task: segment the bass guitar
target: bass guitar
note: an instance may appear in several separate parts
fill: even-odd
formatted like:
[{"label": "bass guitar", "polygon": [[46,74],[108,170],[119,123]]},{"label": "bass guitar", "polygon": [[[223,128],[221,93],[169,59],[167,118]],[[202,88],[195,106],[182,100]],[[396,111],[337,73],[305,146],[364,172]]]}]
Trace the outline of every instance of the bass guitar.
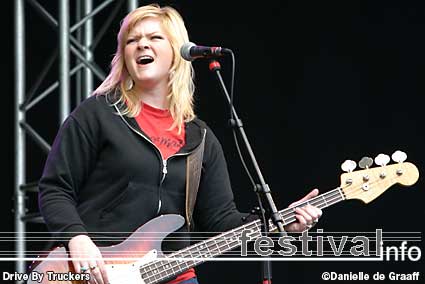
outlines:
[{"label": "bass guitar", "polygon": [[[188,269],[204,262],[209,258],[215,257],[240,246],[240,236],[244,230],[251,230],[251,240],[262,237],[260,220],[250,222],[226,232],[220,234],[173,253],[165,255],[161,250],[161,244],[165,237],[184,225],[185,219],[179,215],[170,214],[157,217],[142,226],[128,237],[125,241],[113,246],[99,247],[104,260],[109,279],[111,284],[149,284],[160,283],[172,278]],[[372,158],[363,158],[358,164],[365,169],[353,171],[356,163],[352,161],[346,161],[342,166],[342,170],[348,171],[340,176],[340,186],[297,205],[297,208],[310,204],[322,209],[345,200],[356,199],[369,203],[395,184],[406,186],[412,185],[419,179],[419,173],[417,168],[414,164],[402,161],[406,158],[397,151],[392,158],[398,162],[387,166],[390,157],[378,155],[375,160],[379,167],[369,168]],[[85,284],[85,279],[76,279],[73,266],[65,247],[56,247],[43,260],[32,263],[30,273],[36,273],[43,276],[43,281],[27,280],[27,284],[37,284],[41,283],[50,284]],[[279,211],[285,225],[296,221],[294,207]],[[270,220],[270,231],[278,229]]]}]

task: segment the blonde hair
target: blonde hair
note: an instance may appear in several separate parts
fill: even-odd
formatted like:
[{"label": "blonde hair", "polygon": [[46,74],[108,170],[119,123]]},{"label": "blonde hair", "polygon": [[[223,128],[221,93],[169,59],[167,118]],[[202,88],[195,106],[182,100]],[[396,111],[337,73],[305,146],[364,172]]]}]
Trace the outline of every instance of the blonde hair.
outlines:
[{"label": "blonde hair", "polygon": [[178,127],[180,133],[183,123],[193,120],[195,117],[193,106],[194,82],[194,73],[192,63],[184,60],[180,55],[180,48],[184,43],[189,42],[188,33],[181,15],[173,8],[169,6],[160,7],[158,4],[150,4],[138,8],[129,13],[123,20],[117,38],[117,49],[111,63],[111,70],[107,77],[93,93],[95,95],[101,95],[114,94],[119,97],[115,103],[123,106],[122,113],[130,117],[138,116],[141,108],[140,99],[135,93],[130,90],[126,90],[126,84],[127,80],[131,79],[125,65],[124,56],[124,49],[129,33],[138,22],[146,18],[151,17],[160,19],[172,47],[174,56],[170,72],[168,100],[169,100],[169,109],[175,123],[170,128]]}]

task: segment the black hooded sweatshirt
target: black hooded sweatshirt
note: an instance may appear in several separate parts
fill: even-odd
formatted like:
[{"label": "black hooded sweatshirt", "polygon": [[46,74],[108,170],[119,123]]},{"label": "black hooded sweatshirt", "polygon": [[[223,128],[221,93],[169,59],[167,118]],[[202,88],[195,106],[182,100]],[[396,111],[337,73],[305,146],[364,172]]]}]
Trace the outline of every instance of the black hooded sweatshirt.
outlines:
[{"label": "black hooded sweatshirt", "polygon": [[[121,115],[117,106],[112,105],[107,96],[90,96],[77,106],[60,128],[47,159],[42,176],[39,182],[39,208],[49,230],[56,236],[57,240],[66,245],[71,237],[81,234],[89,235],[97,245],[111,245],[123,240],[139,227],[155,217],[165,214],[174,214],[185,215],[186,156],[205,139],[205,148],[202,165],[202,173],[193,218],[198,230],[210,232],[223,232],[243,224],[242,217],[247,215],[238,211],[234,203],[226,162],[220,143],[209,127],[198,118],[185,124],[186,136],[186,144],[180,151],[164,161],[158,149],[143,132],[133,118]],[[187,246],[186,242],[179,242],[175,250]]]}]

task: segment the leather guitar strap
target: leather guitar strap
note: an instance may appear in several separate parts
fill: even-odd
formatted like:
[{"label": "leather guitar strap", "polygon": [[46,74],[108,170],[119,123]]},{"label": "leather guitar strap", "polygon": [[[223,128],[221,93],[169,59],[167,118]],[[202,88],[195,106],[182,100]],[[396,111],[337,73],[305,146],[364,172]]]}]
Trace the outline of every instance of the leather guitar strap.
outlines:
[{"label": "leather guitar strap", "polygon": [[190,232],[193,228],[193,213],[196,201],[197,194],[199,186],[202,169],[202,165],[204,150],[206,129],[204,129],[204,133],[203,138],[201,142],[193,152],[187,157],[186,166],[186,201],[185,199],[186,218],[187,226]]}]

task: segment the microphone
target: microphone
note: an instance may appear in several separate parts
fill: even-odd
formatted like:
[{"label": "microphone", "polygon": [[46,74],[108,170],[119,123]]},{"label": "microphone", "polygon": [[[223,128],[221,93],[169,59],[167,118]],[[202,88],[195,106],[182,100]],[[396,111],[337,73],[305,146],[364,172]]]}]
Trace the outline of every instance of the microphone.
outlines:
[{"label": "microphone", "polygon": [[226,48],[218,47],[198,46],[191,42],[186,42],[188,43],[183,44],[180,50],[180,55],[181,53],[182,58],[188,61],[192,61],[198,58],[211,58],[223,56],[225,54],[231,53],[231,50]]}]

